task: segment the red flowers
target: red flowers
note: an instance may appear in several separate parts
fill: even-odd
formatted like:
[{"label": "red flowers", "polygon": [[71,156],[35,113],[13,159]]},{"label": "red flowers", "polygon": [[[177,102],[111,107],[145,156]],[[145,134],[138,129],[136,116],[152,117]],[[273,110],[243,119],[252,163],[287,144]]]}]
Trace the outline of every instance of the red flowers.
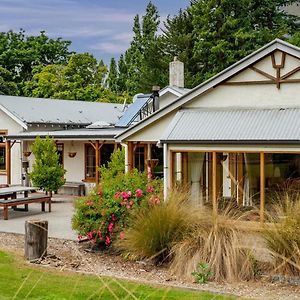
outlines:
[{"label": "red flowers", "polygon": [[112,223],[111,222],[108,226],[108,231],[111,233],[113,230],[114,224]]},{"label": "red flowers", "polygon": [[105,241],[106,246],[109,246],[111,244],[111,240],[109,236],[106,236]]},{"label": "red flowers", "polygon": [[120,232],[120,238],[122,241],[125,237],[125,233],[124,232]]},{"label": "red flowers", "polygon": [[137,189],[135,193],[136,197],[138,198],[143,197],[143,191],[141,189]]},{"label": "red flowers", "polygon": [[95,203],[91,200],[87,200],[89,201],[86,201],[86,205],[89,206],[93,206],[94,204]]},{"label": "red flowers", "polygon": [[150,185],[148,185],[147,188],[147,192],[149,193],[153,193],[154,191],[154,187]]}]

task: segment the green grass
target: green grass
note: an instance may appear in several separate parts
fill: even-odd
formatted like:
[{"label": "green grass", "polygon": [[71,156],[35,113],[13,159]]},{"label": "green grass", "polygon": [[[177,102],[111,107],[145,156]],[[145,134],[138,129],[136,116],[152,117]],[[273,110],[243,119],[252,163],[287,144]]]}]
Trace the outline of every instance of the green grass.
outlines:
[{"label": "green grass", "polygon": [[0,299],[43,299],[47,300],[74,299],[106,299],[104,300],[114,299],[178,299],[182,300],[187,299],[199,299],[203,300],[214,299],[219,300],[224,299],[236,299],[236,297],[232,297],[217,295],[205,292],[198,292],[169,288],[164,288],[138,284],[130,282],[118,280],[111,278],[83,275],[73,273],[59,272],[58,271],[26,266],[12,255],[8,253],[0,251]]}]

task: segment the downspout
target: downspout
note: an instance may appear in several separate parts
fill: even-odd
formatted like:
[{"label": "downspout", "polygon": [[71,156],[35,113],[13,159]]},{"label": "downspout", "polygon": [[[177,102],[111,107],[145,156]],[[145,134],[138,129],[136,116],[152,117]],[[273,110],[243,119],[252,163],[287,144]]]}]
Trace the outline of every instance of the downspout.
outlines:
[{"label": "downspout", "polygon": [[128,145],[124,143],[122,143],[120,144],[124,147],[125,151],[125,173],[128,173],[129,169],[128,158]]},{"label": "downspout", "polygon": [[164,176],[163,180],[164,184],[164,200],[166,200],[168,195],[168,146],[165,142],[163,145],[163,152],[164,170],[163,172]]}]

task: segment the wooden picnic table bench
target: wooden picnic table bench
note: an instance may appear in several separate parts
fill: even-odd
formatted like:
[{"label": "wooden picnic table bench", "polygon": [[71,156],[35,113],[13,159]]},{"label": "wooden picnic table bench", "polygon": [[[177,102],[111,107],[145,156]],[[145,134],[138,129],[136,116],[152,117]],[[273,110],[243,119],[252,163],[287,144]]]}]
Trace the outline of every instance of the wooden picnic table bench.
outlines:
[{"label": "wooden picnic table bench", "polygon": [[19,205],[25,205],[25,210],[28,210],[28,204],[33,203],[41,203],[41,210],[45,212],[45,203],[48,203],[49,212],[51,212],[51,197],[48,195],[40,194],[37,194],[26,197],[22,197],[20,198],[0,200],[0,207],[3,207],[3,214],[4,220],[8,220],[8,208],[11,207],[15,207]]}]

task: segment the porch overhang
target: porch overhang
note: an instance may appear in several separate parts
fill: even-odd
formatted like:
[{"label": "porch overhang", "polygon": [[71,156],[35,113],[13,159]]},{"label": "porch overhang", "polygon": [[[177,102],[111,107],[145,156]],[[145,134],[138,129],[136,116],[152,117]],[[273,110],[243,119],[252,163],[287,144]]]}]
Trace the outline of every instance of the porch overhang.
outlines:
[{"label": "porch overhang", "polygon": [[161,138],[159,142],[169,144],[214,145],[300,145],[300,108],[267,108],[265,109],[185,109],[178,112]]},{"label": "porch overhang", "polygon": [[48,131],[41,131],[23,132],[16,134],[4,136],[6,140],[34,140],[38,136],[42,138],[49,136],[55,139],[64,140],[76,140],[80,141],[85,140],[98,140],[115,141],[115,136],[122,131],[122,129],[116,128],[112,128],[106,129],[86,129],[70,130]]}]

